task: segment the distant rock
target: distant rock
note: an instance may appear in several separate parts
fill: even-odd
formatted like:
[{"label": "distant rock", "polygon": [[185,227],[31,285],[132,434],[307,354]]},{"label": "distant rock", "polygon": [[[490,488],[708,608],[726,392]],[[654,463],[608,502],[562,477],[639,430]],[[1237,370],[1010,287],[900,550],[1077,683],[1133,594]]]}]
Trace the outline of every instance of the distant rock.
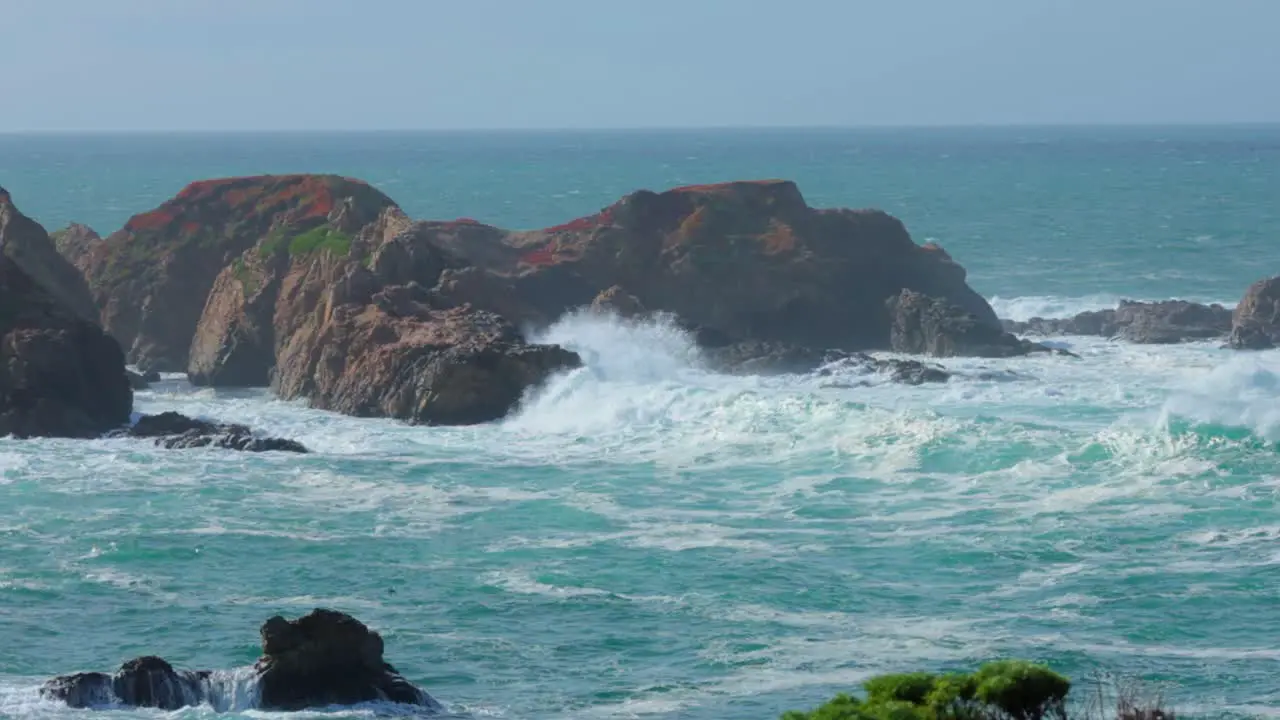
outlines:
[{"label": "distant rock", "polygon": [[[67,227],[56,231],[50,234],[50,238],[59,254],[83,274],[85,262],[90,253],[102,240],[101,236],[89,226],[77,223],[72,223]],[[86,285],[85,292],[89,292]]]},{"label": "distant rock", "polygon": [[151,382],[146,375],[129,370],[125,370],[132,389],[135,391],[150,389]]},{"label": "distant rock", "polygon": [[[348,614],[319,608],[294,622],[274,616],[261,627],[262,655],[253,668],[258,700],[256,709],[266,711],[295,711],[380,701],[416,706],[432,714],[443,710],[442,706],[426,693],[410,683],[383,659],[384,645],[381,636]],[[107,709],[122,706],[172,711],[214,702],[217,691],[210,682],[212,672],[177,670],[160,657],[149,656],[127,661],[113,674],[92,672],[53,677],[41,687],[41,696],[78,708]]]},{"label": "distant rock", "polygon": [[1258,281],[1250,286],[1234,311],[1228,344],[1234,349],[1258,350],[1274,348],[1280,343],[1280,276]]},{"label": "distant rock", "polygon": [[298,453],[308,453],[307,448],[296,441],[257,435],[245,425],[215,423],[191,418],[175,412],[164,412],[156,415],[142,416],[132,427],[114,434],[127,437],[155,439],[155,445],[169,449],[180,449],[210,447],[247,452],[261,452],[276,451]]},{"label": "distant rock", "polygon": [[1012,332],[1028,335],[1075,335],[1113,337],[1139,344],[1168,344],[1224,337],[1231,331],[1232,311],[1218,304],[1208,305],[1178,300],[1154,302],[1138,302],[1125,300],[1115,309],[1082,312],[1070,318],[1048,319],[1037,317],[1025,322],[1004,321],[1005,328]]},{"label": "distant rock", "polygon": [[12,204],[7,193],[0,189],[0,305],[0,436],[90,438],[128,422],[132,405],[132,394],[121,350],[115,341],[66,302],[65,296],[41,284],[26,267],[31,266],[45,278],[57,279],[61,272],[53,268],[64,262],[55,252],[51,264],[41,247],[53,251],[42,228],[22,215]]},{"label": "distant rock", "polygon": [[177,195],[154,210],[132,217],[122,229],[92,246],[81,264],[106,329],[127,348],[128,359],[142,368],[173,372],[186,370],[195,329],[218,274],[239,261],[247,250],[255,248],[264,256],[325,252],[346,256],[353,234],[395,203],[366,183],[328,175],[287,175],[210,180],[190,184]]},{"label": "distant rock", "polygon": [[38,284],[52,294],[65,306],[84,319],[97,323],[99,315],[84,279],[76,268],[61,256],[44,228],[20,212],[14,204],[8,192],[0,187],[0,252],[18,265]]},{"label": "distant rock", "polygon": [[887,303],[892,323],[890,336],[892,349],[898,352],[946,357],[965,356],[991,358],[1015,357],[1037,352],[1053,352],[1050,348],[1020,339],[997,326],[984,322],[965,309],[945,299],[931,297],[909,290],[904,290]]}]

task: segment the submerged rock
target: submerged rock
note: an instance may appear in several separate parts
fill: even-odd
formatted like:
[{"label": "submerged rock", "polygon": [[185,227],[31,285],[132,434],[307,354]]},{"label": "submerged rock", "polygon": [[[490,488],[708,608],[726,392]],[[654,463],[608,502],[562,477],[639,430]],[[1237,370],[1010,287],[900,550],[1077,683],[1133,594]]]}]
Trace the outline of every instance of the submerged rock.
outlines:
[{"label": "submerged rock", "polygon": [[895,382],[911,385],[949,381],[951,373],[941,366],[912,359],[890,358],[879,358],[863,353],[834,350],[820,350],[782,343],[751,341],[701,348],[702,357],[709,368],[717,372],[746,375],[801,374],[818,371],[827,376],[840,369],[856,371],[860,373],[885,375]]},{"label": "submerged rock", "polygon": [[[258,699],[257,710],[288,711],[379,701],[417,706],[434,713],[443,707],[426,693],[410,683],[383,659],[383,641],[380,635],[346,613],[319,609],[293,622],[277,616],[261,626],[262,656],[252,668]],[[150,656],[127,661],[113,674],[92,672],[58,676],[47,681],[41,688],[41,695],[76,708],[141,707],[172,711],[214,701],[209,671],[176,670],[162,658]]]},{"label": "submerged rock", "polygon": [[1115,338],[1139,344],[1169,344],[1223,337],[1232,330],[1232,311],[1218,304],[1208,305],[1178,300],[1154,302],[1125,301],[1121,302],[1117,308],[1082,312],[1070,318],[1033,318],[1024,322],[1003,320],[1005,328],[1011,332],[1032,335],[1079,335]]},{"label": "submerged rock", "polygon": [[175,412],[165,412],[155,415],[143,416],[132,426],[118,435],[139,438],[155,438],[155,445],[169,449],[178,449],[210,447],[249,452],[277,451],[299,453],[308,453],[307,448],[296,441],[278,438],[257,436],[249,427],[237,424],[220,424],[191,418]]},{"label": "submerged rock", "polygon": [[1256,282],[1249,287],[1233,314],[1229,340],[1230,347],[1237,349],[1258,350],[1274,348],[1280,343],[1280,276]]}]

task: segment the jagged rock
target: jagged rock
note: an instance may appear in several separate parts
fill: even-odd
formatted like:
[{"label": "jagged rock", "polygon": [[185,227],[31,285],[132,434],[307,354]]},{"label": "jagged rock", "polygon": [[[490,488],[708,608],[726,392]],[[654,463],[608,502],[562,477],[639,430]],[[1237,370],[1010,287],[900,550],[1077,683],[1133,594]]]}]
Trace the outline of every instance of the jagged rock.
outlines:
[{"label": "jagged rock", "polygon": [[546,380],[553,373],[581,365],[577,354],[556,346],[527,344],[514,326],[494,314],[463,307],[440,310],[431,307],[428,297],[413,297],[413,292],[399,286],[380,291],[367,306],[345,305],[337,307],[315,336],[300,336],[282,353],[278,367],[276,390],[283,398],[309,397],[313,406],[362,417],[381,416],[434,425],[467,425],[502,419],[517,405],[527,389]]},{"label": "jagged rock", "polygon": [[121,434],[129,437],[155,439],[156,445],[168,449],[180,449],[210,447],[249,452],[277,451],[299,453],[308,453],[307,448],[296,441],[255,435],[251,429],[244,425],[214,423],[185,416],[175,412],[165,412],[155,415],[143,416],[132,426]]},{"label": "jagged rock", "polygon": [[1237,349],[1260,350],[1273,348],[1280,344],[1280,275],[1257,282],[1250,286],[1233,313],[1229,342],[1230,347]]},{"label": "jagged rock", "polygon": [[[7,193],[0,189],[0,290],[0,436],[33,437],[94,437],[129,420],[133,396],[118,343],[64,301],[64,296],[41,284],[24,266],[34,267],[44,278],[57,276],[41,263],[47,250],[53,252],[42,228],[22,215],[12,204]],[[54,253],[57,263],[63,260]]]},{"label": "jagged rock", "polygon": [[[258,710],[289,711],[380,701],[417,706],[432,714],[444,708],[430,696],[409,682],[384,660],[382,637],[349,615],[331,610],[318,609],[292,622],[278,616],[270,619],[260,628],[263,654],[254,666],[259,698]],[[115,674],[79,673],[52,678],[41,687],[41,695],[76,708],[141,707],[171,711],[212,701],[211,672],[176,670],[160,657],[149,656],[127,661]]]},{"label": "jagged rock", "polygon": [[1232,312],[1219,304],[1207,305],[1178,300],[1154,302],[1138,302],[1125,300],[1115,309],[1082,312],[1070,318],[1045,319],[1037,317],[1025,322],[1003,321],[1007,331],[1029,335],[1077,335],[1113,337],[1140,344],[1168,344],[1222,337],[1230,333]]},{"label": "jagged rock", "polygon": [[377,700],[382,700],[440,710],[439,704],[427,694],[410,683],[383,659],[384,644],[381,637],[351,616],[330,610],[318,609],[297,620],[290,621],[278,616],[268,620],[261,628],[263,655],[257,664],[262,709],[290,711],[330,705],[348,705]]},{"label": "jagged rock", "polygon": [[366,183],[334,176],[312,175],[286,175],[213,180],[192,183],[157,209],[132,217],[124,228],[90,247],[81,264],[106,329],[128,349],[128,359],[143,369],[176,372],[186,370],[195,329],[218,274],[236,264],[250,247],[265,255],[304,255],[321,252],[346,255],[354,234],[395,203]]},{"label": "jagged rock", "polygon": [[615,285],[599,293],[592,302],[591,309],[594,313],[612,314],[622,318],[637,318],[647,315],[648,311],[640,301],[621,287]]},{"label": "jagged rock", "polygon": [[174,710],[199,704],[206,696],[207,672],[176,671],[168,662],[158,657],[149,656],[127,661],[113,676],[102,673],[81,673],[53,678],[42,686],[41,694],[48,698],[61,701],[74,708],[103,708],[114,705]]},{"label": "jagged rock", "polygon": [[887,303],[893,321],[891,332],[891,347],[897,352],[931,355],[941,357],[965,356],[993,358],[1020,356],[1035,352],[1052,352],[1050,348],[1020,339],[996,326],[981,321],[966,310],[944,299],[934,298],[909,290],[905,290]]},{"label": "jagged rock", "polygon": [[[59,254],[82,273],[85,260],[90,252],[102,239],[98,233],[88,226],[77,223],[72,223],[67,227],[49,234],[50,238]],[[87,296],[88,290],[87,284],[84,290]]]},{"label": "jagged rock", "polygon": [[14,262],[40,286],[55,297],[59,302],[82,318],[94,323],[98,323],[98,312],[84,279],[76,268],[59,254],[53,242],[43,227],[20,212],[13,203],[8,192],[0,187],[0,252]]}]

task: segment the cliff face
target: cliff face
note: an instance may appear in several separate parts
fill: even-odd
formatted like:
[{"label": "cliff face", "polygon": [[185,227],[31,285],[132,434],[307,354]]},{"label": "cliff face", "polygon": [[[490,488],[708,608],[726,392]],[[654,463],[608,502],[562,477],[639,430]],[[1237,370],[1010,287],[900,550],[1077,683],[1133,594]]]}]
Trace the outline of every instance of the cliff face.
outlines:
[{"label": "cliff face", "polygon": [[0,241],[4,245],[0,260],[0,436],[35,437],[93,437],[129,422],[133,392],[125,372],[123,355],[117,343],[72,304],[78,276],[53,249],[43,229],[16,210],[7,193],[0,189]]},{"label": "cliff face", "polygon": [[106,329],[128,349],[128,358],[143,367],[166,371],[185,370],[194,331],[217,275],[251,248],[262,248],[264,256],[283,250],[302,255],[322,249],[342,251],[350,242],[350,235],[395,203],[365,183],[334,176],[292,175],[215,180],[193,183],[155,210],[131,218],[123,229],[89,248],[81,264]]},{"label": "cliff face", "polygon": [[83,277],[59,252],[43,227],[20,212],[14,204],[8,192],[0,187],[0,252],[12,260],[42,287],[51,293],[63,304],[81,317],[97,322],[98,313]]}]

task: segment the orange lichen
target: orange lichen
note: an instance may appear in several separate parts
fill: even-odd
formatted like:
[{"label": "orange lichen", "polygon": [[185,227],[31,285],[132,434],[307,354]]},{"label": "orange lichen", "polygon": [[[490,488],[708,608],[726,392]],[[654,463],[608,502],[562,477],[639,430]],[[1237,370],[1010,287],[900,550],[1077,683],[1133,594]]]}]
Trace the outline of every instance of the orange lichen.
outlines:
[{"label": "orange lichen", "polygon": [[768,231],[761,238],[763,242],[765,253],[771,255],[779,254],[795,250],[797,243],[797,239],[792,228],[776,219],[771,219]]}]

